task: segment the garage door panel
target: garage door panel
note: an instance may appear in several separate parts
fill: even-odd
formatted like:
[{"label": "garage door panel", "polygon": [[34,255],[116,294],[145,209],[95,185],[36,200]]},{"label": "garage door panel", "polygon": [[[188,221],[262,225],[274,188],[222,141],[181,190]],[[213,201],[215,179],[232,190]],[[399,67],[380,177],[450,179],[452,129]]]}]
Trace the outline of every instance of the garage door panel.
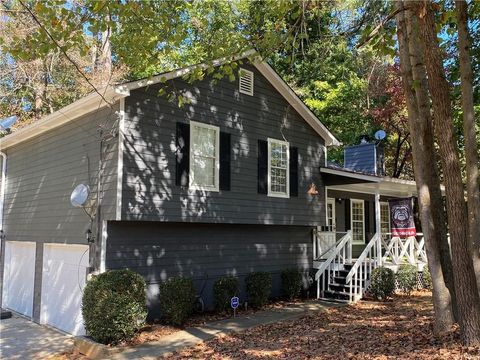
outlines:
[{"label": "garage door panel", "polygon": [[25,242],[7,241],[5,245],[5,257],[3,297],[3,306],[29,317],[32,317],[34,289],[35,263],[36,244],[31,242]]},{"label": "garage door panel", "polygon": [[42,283],[41,322],[45,323],[72,334],[77,335],[82,335],[85,333],[83,323],[83,319],[81,313],[81,303],[83,291],[86,281],[86,273],[88,265],[88,246],[78,245],[60,245],[46,244],[44,248],[44,257]]}]

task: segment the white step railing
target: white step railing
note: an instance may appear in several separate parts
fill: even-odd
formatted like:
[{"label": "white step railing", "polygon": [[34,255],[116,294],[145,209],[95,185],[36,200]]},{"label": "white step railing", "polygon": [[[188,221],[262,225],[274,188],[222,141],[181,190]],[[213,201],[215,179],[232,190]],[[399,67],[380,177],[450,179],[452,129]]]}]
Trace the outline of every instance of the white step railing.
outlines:
[{"label": "white step railing", "polygon": [[353,265],[346,278],[346,283],[349,287],[349,302],[356,302],[362,298],[369,284],[370,279],[370,275],[373,269],[377,268],[379,264],[380,243],[381,235],[377,233],[374,235]]},{"label": "white step railing", "polygon": [[383,234],[382,239],[382,243],[384,248],[384,252],[382,258],[382,262],[390,262],[394,265],[400,265],[405,264],[418,265],[418,262],[427,263],[427,259],[423,234],[418,233],[416,237],[412,236],[405,238],[393,237],[389,239],[389,234]]},{"label": "white step railing", "polygon": [[348,231],[339,241],[335,243],[335,247],[330,252],[327,258],[320,261],[322,261],[315,275],[315,279],[317,282],[317,298],[320,298],[324,291],[328,289],[331,282],[332,278],[338,275],[339,271],[343,269],[343,265],[352,261],[352,232]]}]

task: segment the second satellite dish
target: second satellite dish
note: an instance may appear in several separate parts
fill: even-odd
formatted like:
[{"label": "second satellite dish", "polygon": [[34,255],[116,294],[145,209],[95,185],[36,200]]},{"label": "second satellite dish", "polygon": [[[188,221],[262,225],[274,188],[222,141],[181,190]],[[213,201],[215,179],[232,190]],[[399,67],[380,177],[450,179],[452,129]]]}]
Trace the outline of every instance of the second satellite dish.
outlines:
[{"label": "second satellite dish", "polygon": [[90,193],[90,189],[88,185],[83,184],[79,184],[73,191],[70,198],[71,204],[75,207],[83,207],[86,202],[88,199]]},{"label": "second satellite dish", "polygon": [[386,132],[383,130],[378,130],[375,134],[375,139],[379,140],[383,140],[386,136]]}]

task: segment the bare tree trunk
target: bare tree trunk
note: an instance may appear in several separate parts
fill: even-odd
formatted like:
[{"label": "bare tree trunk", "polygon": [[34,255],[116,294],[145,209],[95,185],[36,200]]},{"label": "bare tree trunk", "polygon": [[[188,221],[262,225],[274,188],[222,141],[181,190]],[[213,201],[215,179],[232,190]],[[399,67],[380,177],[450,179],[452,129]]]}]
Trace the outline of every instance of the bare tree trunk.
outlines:
[{"label": "bare tree trunk", "polygon": [[460,326],[463,340],[466,345],[480,345],[480,297],[478,291],[471,253],[471,244],[468,238],[468,223],[457,143],[456,141],[451,110],[450,91],[443,66],[443,60],[437,39],[436,26],[432,7],[430,3],[422,2],[415,2],[415,8],[421,31],[424,47],[429,89],[431,95],[434,114],[435,131],[438,139],[444,175],[448,219],[451,239],[451,246],[455,291],[458,309],[458,319]]},{"label": "bare tree trunk", "polygon": [[[454,319],[458,319],[453,273],[453,269],[447,235],[446,225],[447,221],[445,213],[437,166],[438,162],[434,141],[434,131],[432,125],[432,120],[428,90],[427,75],[423,57],[422,45],[418,29],[418,24],[415,15],[411,10],[407,10],[406,17],[407,33],[410,62],[412,69],[413,84],[416,84],[414,93],[416,98],[418,109],[418,116],[425,122],[422,134],[423,138],[425,155],[424,170],[426,173],[426,180],[429,186],[431,207],[434,229],[435,243],[440,253],[440,261],[445,283],[450,293]],[[417,130],[413,127],[412,132]]]},{"label": "bare tree trunk", "polygon": [[[420,116],[418,102],[414,88],[414,81],[409,48],[410,39],[403,10],[396,15],[397,27],[397,33],[399,44],[402,76],[407,105],[409,126],[411,130],[413,163],[420,209],[420,214],[428,259],[428,264],[433,284],[433,302],[435,314],[435,321],[434,332],[438,334],[449,331],[454,322],[450,292],[445,283],[441,260],[441,256],[438,244],[439,240],[437,234],[432,207],[431,180],[435,162],[432,162],[431,156],[433,149],[428,149],[429,142],[424,140],[429,137],[428,119]],[[399,10],[403,8],[403,1],[397,1],[396,5]]]},{"label": "bare tree trunk", "polygon": [[479,179],[479,162],[476,138],[474,102],[473,97],[473,75],[470,54],[470,48],[471,44],[468,29],[468,12],[466,1],[460,1],[456,0],[455,5],[457,16],[458,38],[458,44],[460,63],[461,85],[464,134],[465,140],[466,173],[467,177],[467,205],[469,225],[469,239],[473,247],[473,258],[477,280],[477,286],[480,291],[480,202]]}]

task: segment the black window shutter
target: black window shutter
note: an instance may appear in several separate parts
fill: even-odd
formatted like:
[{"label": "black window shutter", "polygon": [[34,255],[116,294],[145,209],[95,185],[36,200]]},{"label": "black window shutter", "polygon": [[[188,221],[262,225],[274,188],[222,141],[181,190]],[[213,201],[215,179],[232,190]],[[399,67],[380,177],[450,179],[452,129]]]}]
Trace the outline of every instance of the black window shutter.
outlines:
[{"label": "black window shutter", "polygon": [[350,199],[345,199],[345,231],[351,230],[351,210]]},{"label": "black window shutter", "polygon": [[364,215],[365,219],[364,224],[365,228],[366,240],[370,239],[369,238],[371,233],[370,224],[370,202],[368,201],[364,201]]},{"label": "black window shutter", "polygon": [[220,132],[220,159],[219,182],[219,189],[228,191],[230,190],[231,176],[231,168],[230,164],[231,162],[231,135],[228,133]]},{"label": "black window shutter", "polygon": [[289,151],[290,155],[289,174],[289,188],[290,196],[297,197],[298,195],[298,148],[296,147],[290,147]]},{"label": "black window shutter", "polygon": [[190,125],[188,124],[178,122],[176,129],[176,185],[181,186],[188,187],[189,181],[189,164],[190,132]]},{"label": "black window shutter", "polygon": [[258,140],[258,194],[268,194],[268,145],[267,141],[263,140]]}]

